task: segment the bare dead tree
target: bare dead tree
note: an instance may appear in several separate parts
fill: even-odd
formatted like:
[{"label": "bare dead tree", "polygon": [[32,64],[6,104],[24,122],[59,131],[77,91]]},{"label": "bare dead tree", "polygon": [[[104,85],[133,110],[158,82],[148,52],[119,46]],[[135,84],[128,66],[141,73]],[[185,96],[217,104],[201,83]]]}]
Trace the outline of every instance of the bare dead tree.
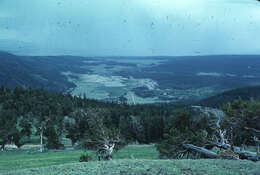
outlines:
[{"label": "bare dead tree", "polygon": [[39,127],[40,135],[40,152],[43,152],[44,148],[43,143],[43,135],[44,127],[42,126]]},{"label": "bare dead tree", "polygon": [[[238,147],[231,147],[231,145],[229,139],[227,139],[227,134],[226,130],[220,128],[220,120],[217,120],[217,121],[214,127],[215,127],[216,133],[213,137],[215,141],[210,141],[209,144],[211,148],[216,147],[226,150],[224,151],[223,151],[218,154],[210,150],[203,147],[199,147],[192,144],[183,144],[183,146],[186,150],[190,150],[196,152],[197,152],[202,155],[206,158],[215,158],[234,159],[246,159],[254,161],[256,161],[260,160],[260,149],[259,144],[260,146],[260,141],[256,136],[253,138],[256,143],[258,148],[257,153],[249,152],[251,151],[246,151]],[[255,132],[259,130],[251,128],[250,129]]]},{"label": "bare dead tree", "polygon": [[91,149],[95,149],[99,160],[112,160],[112,155],[114,151],[120,142],[121,142],[119,130],[112,128],[108,128],[104,123],[104,113],[96,110],[97,109],[88,109],[88,111],[87,112],[83,111],[85,114],[87,122],[89,126],[89,131],[87,131],[87,133],[86,137],[83,141],[83,147]]},{"label": "bare dead tree", "polygon": [[220,118],[211,120],[209,124],[211,129],[215,131],[215,133],[212,137],[212,139],[205,144],[205,148],[203,147],[199,147],[192,144],[183,144],[183,147],[188,150],[199,153],[202,157],[207,158],[221,158],[221,155],[219,155],[216,153],[210,150],[211,149],[214,147],[217,147],[221,149],[230,149],[231,147],[230,143],[229,145],[229,141],[227,138],[227,131],[223,129],[221,129],[220,122]]},{"label": "bare dead tree", "polygon": [[260,156],[260,141],[255,135],[253,138],[254,142],[255,141],[257,148],[257,155]]},{"label": "bare dead tree", "polygon": [[227,138],[227,131],[225,129],[221,129],[220,123],[220,119],[219,117],[215,123],[213,119],[213,125],[211,121],[211,129],[215,130],[215,135],[214,133],[213,138],[212,140],[214,141],[208,141],[210,142],[206,145],[209,147],[211,146],[211,148],[213,147],[217,147],[223,149],[230,149],[231,147],[230,141]]},{"label": "bare dead tree", "polygon": [[119,135],[115,136],[116,137],[111,137],[107,135],[103,135],[95,138],[91,138],[84,141],[85,147],[92,148],[90,149],[95,149],[99,160],[112,160],[112,155],[115,149],[117,143],[118,144],[120,142],[120,138]]},{"label": "bare dead tree", "polygon": [[46,129],[46,125],[49,120],[45,121],[43,121],[39,123],[38,132],[39,132],[40,140],[40,150],[38,151],[43,152],[44,150],[44,145],[43,140],[44,136],[44,132]]},{"label": "bare dead tree", "polygon": [[112,160],[112,155],[114,151],[116,144],[120,142],[119,136],[117,139],[115,139],[105,140],[105,141],[100,144],[102,145],[98,148],[97,152],[99,161],[100,160],[102,159],[105,160]]}]

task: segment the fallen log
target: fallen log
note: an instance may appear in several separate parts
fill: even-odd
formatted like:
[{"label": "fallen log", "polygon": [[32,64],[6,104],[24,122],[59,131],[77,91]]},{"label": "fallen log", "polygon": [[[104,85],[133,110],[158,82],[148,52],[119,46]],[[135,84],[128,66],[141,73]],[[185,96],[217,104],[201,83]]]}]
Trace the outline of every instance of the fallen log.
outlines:
[{"label": "fallen log", "polygon": [[[223,156],[219,155],[216,153],[212,151],[205,148],[196,146],[191,144],[183,144],[183,147],[188,150],[193,151],[194,151],[201,154],[204,158],[209,158],[213,159],[218,158],[223,158]],[[253,152],[241,150],[239,147],[234,147],[234,148],[233,152],[238,155],[239,155],[239,159],[245,159],[253,161],[258,161],[260,160],[260,156]],[[231,154],[230,158],[232,156]],[[237,157],[236,159],[238,159]]]},{"label": "fallen log", "polygon": [[218,155],[214,152],[209,150],[202,147],[200,147],[190,144],[183,144],[183,146],[185,149],[194,151],[199,153],[206,158],[210,158],[215,159],[213,158],[218,158]]},{"label": "fallen log", "polygon": [[234,147],[234,152],[239,155],[240,159],[245,159],[255,161],[259,161],[260,159],[260,155],[256,155],[258,154],[253,152],[241,150],[239,147]]}]

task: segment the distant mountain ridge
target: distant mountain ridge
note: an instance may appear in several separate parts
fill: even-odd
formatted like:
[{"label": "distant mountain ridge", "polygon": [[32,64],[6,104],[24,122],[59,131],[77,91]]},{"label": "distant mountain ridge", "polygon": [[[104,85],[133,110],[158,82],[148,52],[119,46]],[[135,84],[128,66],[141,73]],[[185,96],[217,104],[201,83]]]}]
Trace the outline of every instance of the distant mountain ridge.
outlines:
[{"label": "distant mountain ridge", "polygon": [[72,60],[62,56],[62,61],[59,61],[59,59],[54,59],[54,57],[36,57],[22,56],[18,56],[5,52],[0,52],[0,85],[5,87],[12,88],[19,86],[27,88],[43,88],[47,90],[62,92],[66,91],[67,89],[75,86],[73,83],[69,82],[65,76],[60,73],[64,71],[68,71],[72,70],[77,72],[84,71],[79,68],[80,63],[80,59],[76,59],[72,62],[70,61]]},{"label": "distant mountain ridge", "polygon": [[213,107],[218,107],[226,103],[231,102],[239,98],[243,99],[244,100],[248,100],[251,98],[256,99],[260,99],[260,86],[250,86],[248,87],[247,87],[235,89],[218,94],[208,98],[202,100],[197,103],[196,104],[204,106]]},{"label": "distant mountain ridge", "polygon": [[[204,104],[209,103],[213,106],[218,105],[219,96],[208,98],[210,96],[232,89],[251,86],[260,85],[260,55],[225,55],[178,57],[111,57],[89,57],[67,56],[19,56],[5,52],[0,52],[0,86],[11,88],[18,86],[26,88],[43,88],[47,90],[59,92],[70,92],[74,95],[83,95],[85,92],[89,98],[105,100],[114,100],[123,99],[132,102],[128,94],[134,94],[137,100],[144,101],[143,103],[186,102],[196,101],[207,98],[199,102]],[[236,98],[244,95],[227,95],[223,94],[220,101],[225,101]],[[248,93],[245,93],[244,97],[248,97]],[[257,95],[253,94],[251,96],[255,97]],[[101,94],[102,98],[98,98]]]}]

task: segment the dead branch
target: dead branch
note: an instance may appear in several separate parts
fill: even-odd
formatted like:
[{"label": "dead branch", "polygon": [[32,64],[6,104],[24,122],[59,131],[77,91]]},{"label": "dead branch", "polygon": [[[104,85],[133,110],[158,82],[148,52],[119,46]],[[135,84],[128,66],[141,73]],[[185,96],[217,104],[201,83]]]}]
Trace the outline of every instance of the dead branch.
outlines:
[{"label": "dead branch", "polygon": [[253,138],[256,143],[257,147],[257,155],[259,155],[260,157],[260,141],[255,135]]},{"label": "dead branch", "polygon": [[260,134],[260,130],[254,129],[255,128],[243,127],[247,130],[250,130],[256,133]]}]

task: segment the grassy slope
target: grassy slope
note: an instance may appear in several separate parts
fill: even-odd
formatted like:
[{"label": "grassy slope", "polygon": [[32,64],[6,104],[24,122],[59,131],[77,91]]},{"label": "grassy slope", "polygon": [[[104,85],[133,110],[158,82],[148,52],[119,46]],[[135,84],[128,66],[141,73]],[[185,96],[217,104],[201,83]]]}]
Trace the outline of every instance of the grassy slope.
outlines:
[{"label": "grassy slope", "polygon": [[95,161],[87,163],[78,163],[61,165],[41,168],[18,170],[20,171],[9,171],[4,174],[21,175],[44,175],[48,174],[55,175],[66,175],[64,174],[75,175],[85,174],[94,175],[183,175],[188,174],[199,175],[203,174],[214,175],[255,175],[259,174],[260,170],[260,163],[255,163],[247,161],[216,160],[149,160],[135,159],[137,160],[129,159],[123,159],[119,160],[108,161],[98,162]]},{"label": "grassy slope", "polygon": [[18,151],[4,152],[0,153],[0,175],[5,174],[16,175],[34,175],[47,175],[51,174],[55,175],[72,174],[78,175],[82,174],[99,175],[107,174],[108,175],[133,175],[168,175],[172,174],[181,175],[190,174],[199,175],[203,174],[214,175],[255,175],[260,174],[260,162],[256,163],[248,161],[211,160],[156,160],[158,154],[156,150],[153,146],[145,145],[135,146],[137,145],[130,145],[119,151],[114,154],[114,161],[101,161],[101,162],[94,160],[87,163],[78,163],[79,156],[83,153],[79,150],[71,151],[50,152],[42,153],[29,153],[25,151]]}]

